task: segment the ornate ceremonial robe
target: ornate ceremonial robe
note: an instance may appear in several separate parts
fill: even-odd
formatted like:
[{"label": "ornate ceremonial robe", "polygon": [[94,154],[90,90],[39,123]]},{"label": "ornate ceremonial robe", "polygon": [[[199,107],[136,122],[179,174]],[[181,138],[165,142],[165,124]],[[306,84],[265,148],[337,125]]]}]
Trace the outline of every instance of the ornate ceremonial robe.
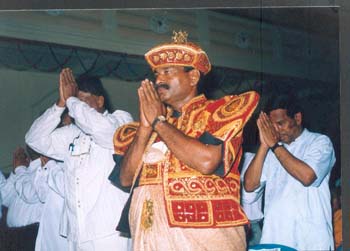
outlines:
[{"label": "ornate ceremonial robe", "polygon": [[[140,171],[135,174],[134,181],[139,175],[138,186],[161,184],[164,192],[164,200],[167,213],[169,226],[199,228],[222,227],[229,227],[247,224],[248,220],[240,205],[240,175],[238,169],[242,154],[242,142],[243,128],[258,104],[259,96],[256,92],[252,91],[237,95],[226,96],[218,100],[207,100],[204,95],[197,96],[183,107],[180,116],[175,116],[173,111],[168,108],[167,121],[188,136],[209,144],[215,141],[223,144],[223,156],[222,163],[213,175],[204,175],[177,159],[168,148],[163,159],[150,163],[143,163]],[[139,123],[131,123],[118,129],[114,136],[115,155],[123,156],[133,139]],[[162,141],[154,132],[148,146]]]}]

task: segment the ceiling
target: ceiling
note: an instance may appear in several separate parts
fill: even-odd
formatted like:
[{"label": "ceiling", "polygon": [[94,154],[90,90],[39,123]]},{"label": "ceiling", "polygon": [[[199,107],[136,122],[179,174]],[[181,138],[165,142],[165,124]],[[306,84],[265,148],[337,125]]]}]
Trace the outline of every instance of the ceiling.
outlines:
[{"label": "ceiling", "polygon": [[339,24],[339,7],[310,7],[288,8],[234,8],[216,9],[215,12],[217,12],[232,16],[237,16],[247,18],[255,21],[260,20],[266,23],[272,24],[293,29],[302,30],[315,34],[330,38],[338,38]]}]

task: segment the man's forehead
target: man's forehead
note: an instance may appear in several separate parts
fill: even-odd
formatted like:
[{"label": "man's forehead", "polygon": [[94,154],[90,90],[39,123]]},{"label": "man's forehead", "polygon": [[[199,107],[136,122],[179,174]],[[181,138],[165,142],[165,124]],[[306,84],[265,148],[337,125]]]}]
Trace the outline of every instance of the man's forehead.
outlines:
[{"label": "man's forehead", "polygon": [[168,70],[177,70],[185,68],[181,66],[166,66],[164,67],[159,67],[154,69],[154,72],[160,72]]},{"label": "man's forehead", "polygon": [[277,120],[285,119],[287,116],[288,118],[287,111],[286,109],[276,109],[271,111],[270,110],[269,117],[272,119],[279,119]]}]

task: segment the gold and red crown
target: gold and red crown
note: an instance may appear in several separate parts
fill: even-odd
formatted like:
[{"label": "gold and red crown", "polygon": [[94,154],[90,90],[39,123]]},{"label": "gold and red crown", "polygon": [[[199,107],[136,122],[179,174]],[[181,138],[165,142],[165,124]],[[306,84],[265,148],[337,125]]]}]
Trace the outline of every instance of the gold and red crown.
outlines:
[{"label": "gold and red crown", "polygon": [[211,69],[211,65],[208,57],[206,53],[197,45],[193,43],[187,42],[188,33],[180,31],[178,32],[173,31],[174,36],[172,38],[174,42],[159,45],[151,49],[145,54],[145,58],[148,63],[151,67],[153,69],[160,67],[175,66],[189,66],[197,69],[204,74],[208,73]]}]

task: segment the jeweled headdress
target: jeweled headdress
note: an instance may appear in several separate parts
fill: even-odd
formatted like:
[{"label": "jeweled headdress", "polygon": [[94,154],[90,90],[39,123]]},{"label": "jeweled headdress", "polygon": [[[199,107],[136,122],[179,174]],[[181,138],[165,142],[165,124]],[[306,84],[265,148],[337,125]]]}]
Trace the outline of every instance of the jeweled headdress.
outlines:
[{"label": "jeweled headdress", "polygon": [[177,32],[173,31],[173,35],[171,43],[162,44],[155,47],[150,50],[145,54],[145,58],[148,63],[151,67],[153,69],[160,67],[173,66],[189,66],[197,69],[204,74],[208,73],[211,69],[211,65],[208,57],[206,53],[197,45],[193,43],[187,41],[188,33],[181,31]]}]

